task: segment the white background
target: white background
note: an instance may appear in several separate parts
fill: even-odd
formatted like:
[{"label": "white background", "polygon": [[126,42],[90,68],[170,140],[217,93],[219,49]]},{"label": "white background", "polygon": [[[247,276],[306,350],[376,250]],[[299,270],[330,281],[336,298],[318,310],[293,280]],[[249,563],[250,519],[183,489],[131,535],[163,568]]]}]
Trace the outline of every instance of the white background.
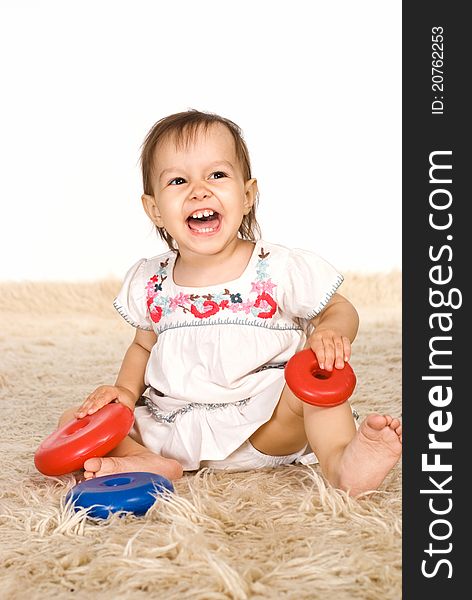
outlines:
[{"label": "white background", "polygon": [[169,114],[191,108],[218,113],[241,125],[261,194],[258,216],[264,240],[315,251],[341,270],[384,271],[401,268],[401,2],[386,1],[273,1],[235,0],[101,1],[18,0],[0,5],[0,51],[2,56],[0,130],[0,157],[1,163],[0,280],[89,280],[111,276],[122,277],[129,266],[138,259],[168,250],[157,238],[141,207],[140,147],[148,130],[157,120]]}]

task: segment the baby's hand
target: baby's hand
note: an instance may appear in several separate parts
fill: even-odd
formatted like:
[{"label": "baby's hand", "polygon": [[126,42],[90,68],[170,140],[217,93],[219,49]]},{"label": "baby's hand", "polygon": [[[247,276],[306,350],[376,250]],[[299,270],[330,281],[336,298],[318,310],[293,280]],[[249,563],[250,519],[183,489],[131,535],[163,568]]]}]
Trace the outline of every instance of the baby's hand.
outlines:
[{"label": "baby's hand", "polygon": [[330,371],[335,367],[341,370],[344,366],[344,362],[349,361],[351,354],[351,344],[349,338],[341,335],[337,332],[330,329],[324,330],[316,330],[309,338],[310,346],[317,358],[320,368]]},{"label": "baby's hand", "polygon": [[102,385],[95,389],[86,399],[75,414],[76,418],[81,418],[87,415],[93,414],[107,404],[116,400],[134,411],[136,400],[132,392],[123,387]]}]

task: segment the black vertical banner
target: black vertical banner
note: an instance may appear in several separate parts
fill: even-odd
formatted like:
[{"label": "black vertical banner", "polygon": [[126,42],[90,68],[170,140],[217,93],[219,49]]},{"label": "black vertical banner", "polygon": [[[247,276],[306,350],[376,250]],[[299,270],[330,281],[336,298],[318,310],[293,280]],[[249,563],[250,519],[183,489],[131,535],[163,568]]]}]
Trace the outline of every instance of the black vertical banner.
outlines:
[{"label": "black vertical banner", "polygon": [[472,451],[472,433],[470,422],[472,403],[472,368],[470,336],[469,297],[466,289],[472,270],[465,267],[471,259],[472,219],[465,214],[472,199],[468,174],[472,172],[472,156],[467,146],[472,136],[470,91],[471,25],[464,11],[465,2],[403,2],[403,101],[403,370],[404,490],[403,513],[403,598],[452,599],[471,596],[469,586],[472,564],[469,543],[472,515],[472,466],[469,461]]}]

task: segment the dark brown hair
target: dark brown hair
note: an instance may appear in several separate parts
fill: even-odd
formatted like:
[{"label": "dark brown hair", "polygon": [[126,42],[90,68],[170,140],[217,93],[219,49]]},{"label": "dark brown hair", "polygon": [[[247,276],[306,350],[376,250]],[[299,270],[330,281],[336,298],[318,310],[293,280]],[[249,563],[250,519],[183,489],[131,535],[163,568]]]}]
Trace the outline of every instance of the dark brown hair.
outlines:
[{"label": "dark brown hair", "polygon": [[[227,127],[234,139],[236,155],[245,181],[251,179],[251,169],[249,153],[241,131],[240,127],[232,121],[213,113],[203,112],[193,109],[184,112],[176,113],[163,118],[155,123],[146,136],[142,146],[141,157],[141,164],[144,194],[153,195],[152,178],[156,148],[158,144],[174,136],[176,147],[179,148],[190,143],[194,142],[201,127],[203,127],[205,132],[214,124],[221,124]],[[249,213],[244,216],[238,232],[241,238],[255,242],[256,236],[261,237],[261,232],[255,213],[259,194],[257,193],[255,201]],[[164,228],[156,227],[161,238],[166,242],[170,249],[176,251],[173,238]]]}]

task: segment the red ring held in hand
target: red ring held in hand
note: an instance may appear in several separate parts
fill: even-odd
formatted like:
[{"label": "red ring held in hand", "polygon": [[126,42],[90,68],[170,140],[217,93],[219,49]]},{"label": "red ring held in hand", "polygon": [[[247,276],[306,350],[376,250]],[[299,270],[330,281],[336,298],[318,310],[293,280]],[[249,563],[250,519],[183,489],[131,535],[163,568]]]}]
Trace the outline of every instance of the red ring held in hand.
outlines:
[{"label": "red ring held in hand", "polygon": [[320,369],[318,361],[313,351],[308,348],[297,353],[288,361],[284,372],[286,383],[291,390],[300,400],[313,405],[323,407],[331,407],[339,405],[346,401],[353,393],[356,383],[356,377],[350,365],[346,362],[341,370],[335,368],[331,371]]},{"label": "red ring held in hand", "polygon": [[42,473],[50,476],[66,474],[82,468],[85,461],[90,458],[103,456],[109,452],[123,440],[129,432],[134,422],[133,412],[127,407],[119,403],[109,403],[95,413],[69,422],[48,436],[39,446],[34,457],[35,466]]}]

